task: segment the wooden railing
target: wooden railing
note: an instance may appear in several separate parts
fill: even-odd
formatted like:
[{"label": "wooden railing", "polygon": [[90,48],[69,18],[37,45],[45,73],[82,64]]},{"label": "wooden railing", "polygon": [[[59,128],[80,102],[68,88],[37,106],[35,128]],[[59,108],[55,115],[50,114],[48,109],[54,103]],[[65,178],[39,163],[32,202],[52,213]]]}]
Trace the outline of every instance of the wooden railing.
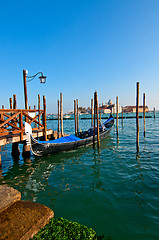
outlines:
[{"label": "wooden railing", "polygon": [[20,134],[20,138],[22,142],[23,140],[23,135],[25,131],[25,122],[28,122],[32,127],[32,129],[33,131],[38,130],[43,130],[43,134],[46,140],[46,107],[44,110],[40,110],[32,109],[34,110],[28,109],[30,110],[22,109],[0,109],[0,137],[5,136],[12,134]]}]

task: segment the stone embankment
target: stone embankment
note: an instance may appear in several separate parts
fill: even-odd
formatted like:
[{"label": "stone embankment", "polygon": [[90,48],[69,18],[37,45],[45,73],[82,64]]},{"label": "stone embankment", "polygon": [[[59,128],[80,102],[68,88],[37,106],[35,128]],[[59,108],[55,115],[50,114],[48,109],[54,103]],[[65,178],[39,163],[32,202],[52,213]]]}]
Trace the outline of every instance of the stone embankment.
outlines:
[{"label": "stone embankment", "polygon": [[45,226],[54,215],[53,211],[47,207],[41,204],[35,203],[28,201],[22,201],[21,198],[21,193],[18,191],[12,188],[5,185],[0,185],[0,240],[8,239],[13,240],[27,240],[34,236],[39,230],[41,228]]}]

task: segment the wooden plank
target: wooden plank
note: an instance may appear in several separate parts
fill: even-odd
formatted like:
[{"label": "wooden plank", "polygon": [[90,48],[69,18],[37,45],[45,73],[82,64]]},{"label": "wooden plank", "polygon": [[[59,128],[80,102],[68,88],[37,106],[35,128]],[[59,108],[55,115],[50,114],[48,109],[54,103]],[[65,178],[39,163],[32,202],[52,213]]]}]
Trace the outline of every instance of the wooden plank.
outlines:
[{"label": "wooden plank", "polygon": [[[9,136],[9,134],[5,136],[0,137],[0,146],[1,146],[12,143],[17,142],[21,142],[20,135],[20,131],[19,133],[14,135],[15,134],[10,134]],[[40,132],[38,128],[38,131],[32,133],[33,137],[35,138],[42,137],[43,135],[43,130],[40,130]],[[53,134],[53,130],[52,129],[48,129],[46,132],[47,135],[49,135]],[[27,139],[27,136],[25,135],[23,135],[23,141]]]}]

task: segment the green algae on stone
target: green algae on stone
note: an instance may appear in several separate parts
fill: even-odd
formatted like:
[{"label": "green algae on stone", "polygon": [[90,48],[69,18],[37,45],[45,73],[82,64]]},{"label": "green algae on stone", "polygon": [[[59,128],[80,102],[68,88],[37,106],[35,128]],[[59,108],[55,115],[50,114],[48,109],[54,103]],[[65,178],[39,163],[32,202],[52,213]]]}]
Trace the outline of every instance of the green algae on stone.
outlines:
[{"label": "green algae on stone", "polygon": [[74,222],[61,218],[57,218],[59,219],[52,218],[47,225],[38,232],[33,238],[33,240],[49,239],[62,240],[60,239],[76,240],[87,239],[91,240],[95,240],[97,239],[96,232],[91,228],[89,228],[76,222]]}]

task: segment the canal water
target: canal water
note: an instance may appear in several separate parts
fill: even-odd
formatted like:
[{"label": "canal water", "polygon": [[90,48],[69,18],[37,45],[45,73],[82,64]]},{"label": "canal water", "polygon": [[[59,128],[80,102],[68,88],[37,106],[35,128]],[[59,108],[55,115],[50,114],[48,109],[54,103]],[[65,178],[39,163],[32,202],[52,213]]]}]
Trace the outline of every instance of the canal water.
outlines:
[{"label": "canal water", "polygon": [[[146,137],[143,136],[143,119],[139,119],[140,125],[140,150],[138,155],[136,152],[136,119],[124,119],[124,124],[119,119],[119,136],[117,139],[116,128],[114,125],[108,138],[102,141],[100,150],[93,150],[91,146],[80,149],[76,151],[62,153],[38,158],[33,156],[24,162],[22,157],[17,161],[14,162],[10,154],[12,147],[8,145],[2,148],[2,166],[0,184],[6,184],[19,190],[22,194],[22,199],[41,203],[51,208],[55,213],[55,218],[61,217],[78,222],[94,229],[102,239],[117,240],[148,240],[159,239],[159,116],[156,118],[146,118]],[[74,129],[74,124],[73,120],[64,120],[64,131],[68,133],[73,133]],[[87,129],[90,125],[91,120],[80,120],[80,129]],[[57,121],[48,121],[48,127],[57,129]]]}]

